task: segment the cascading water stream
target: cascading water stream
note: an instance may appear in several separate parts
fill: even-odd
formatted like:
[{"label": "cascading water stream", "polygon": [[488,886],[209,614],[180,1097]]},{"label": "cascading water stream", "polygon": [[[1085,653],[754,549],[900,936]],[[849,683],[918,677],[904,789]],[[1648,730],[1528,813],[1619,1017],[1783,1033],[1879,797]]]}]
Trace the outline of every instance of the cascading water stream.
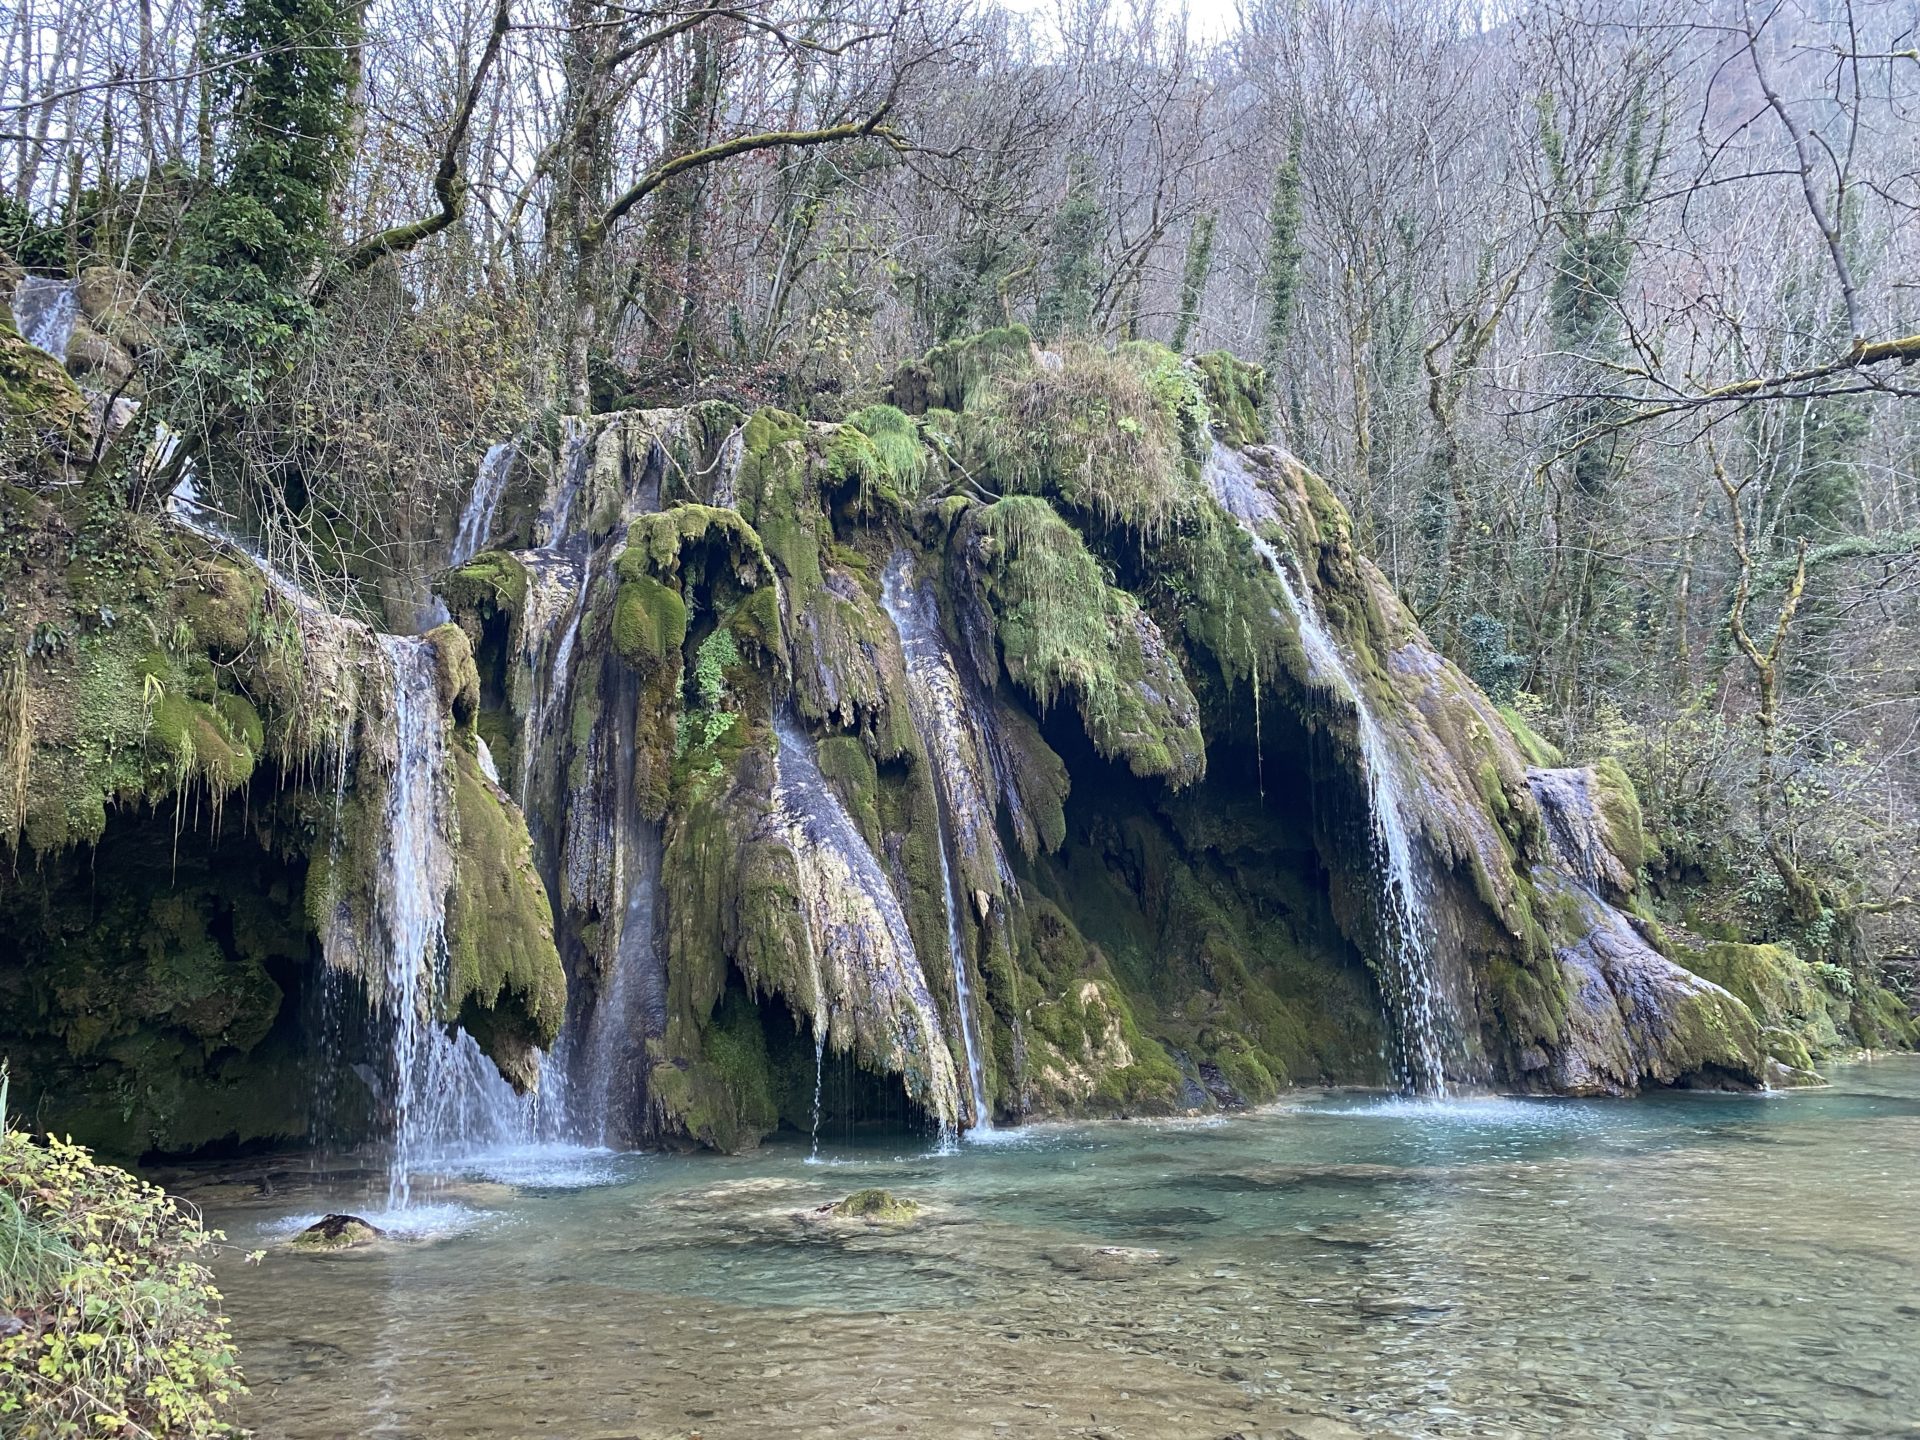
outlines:
[{"label": "cascading water stream", "polygon": [[432,656],[422,642],[382,636],[392,682],[396,755],[388,793],[378,901],[387,947],[382,989],[375,996],[376,1011],[388,1020],[393,1152],[389,1173],[389,1209],[403,1209],[411,1200],[413,1171],[419,1165],[429,1137],[422,1101],[440,1089],[442,1048],[433,1034],[445,963],[444,907],[451,866],[442,849],[450,803],[444,733],[439,721]]},{"label": "cascading water stream", "polygon": [[12,300],[12,310],[18,334],[65,365],[79,312],[78,285],[75,281],[26,276],[17,283]]},{"label": "cascading water stream", "polygon": [[828,1026],[823,1024],[816,1027],[815,1048],[816,1072],[812,1103],[811,1144],[809,1160],[818,1163],[825,1050]]},{"label": "cascading water stream", "polygon": [[490,446],[480,462],[472,489],[454,538],[448,560],[449,567],[456,567],[466,563],[484,548],[490,537],[499,506],[516,454],[512,443],[502,442]]},{"label": "cascading water stream", "polygon": [[[469,1034],[438,1019],[445,983],[445,899],[452,877],[453,803],[446,717],[439,704],[435,661],[424,639],[376,633],[358,622],[338,617],[225,523],[225,518],[201,500],[189,474],[168,498],[168,512],[178,524],[247,558],[281,598],[310,623],[353,633],[382,664],[391,700],[394,758],[384,805],[384,831],[374,892],[383,968],[368,979],[370,1009],[383,1032],[385,1073],[356,1065],[388,1110],[392,1137],[387,1199],[390,1210],[410,1205],[420,1168],[484,1150],[524,1143],[542,1132],[541,1109],[564,1103],[559,1075],[550,1075],[540,1096],[517,1095]],[[328,964],[320,1019],[322,1053],[337,1063],[344,1040],[338,977],[345,967]],[[334,862],[339,862],[338,841],[349,770],[350,746],[344,738],[334,759]]]},{"label": "cascading water stream", "polygon": [[773,803],[767,822],[794,858],[799,882],[799,906],[808,928],[818,991],[814,1011],[816,1043],[823,1038],[828,1012],[846,1007],[846,1013],[872,1017],[892,1050],[887,1066],[906,1077],[910,1092],[938,1119],[943,1147],[951,1145],[957,1133],[961,1101],[952,1058],[900,903],[875,854],[819,769],[810,740],[790,713],[777,717]]},{"label": "cascading water stream", "polygon": [[991,1130],[992,1124],[970,970],[963,932],[964,903],[951,860],[949,830],[961,830],[960,842],[976,855],[984,838],[998,849],[992,830],[992,811],[984,795],[974,739],[965,729],[964,692],[941,635],[936,603],[930,590],[916,585],[910,558],[903,552],[893,555],[883,577],[882,601],[903,647],[909,692],[909,707],[932,764],[941,822],[936,828],[949,949],[974,1129]]},{"label": "cascading water stream", "polygon": [[382,635],[392,687],[395,758],[389,784],[376,901],[386,944],[385,969],[373,1008],[386,1019],[393,1143],[388,1190],[388,1209],[400,1211],[412,1203],[416,1175],[424,1168],[534,1138],[535,1102],[514,1092],[470,1035],[440,1019],[446,990],[445,902],[453,871],[453,802],[446,725],[437,697],[437,672],[431,649],[422,639]]},{"label": "cascading water stream", "polygon": [[1399,778],[1399,768],[1365,692],[1315,604],[1311,585],[1299,580],[1261,530],[1285,525],[1282,511],[1236,451],[1216,439],[1205,467],[1205,478],[1214,497],[1243,530],[1280,585],[1305,652],[1313,680],[1330,688],[1353,709],[1369,801],[1371,850],[1382,883],[1383,981],[1397,1034],[1403,1087],[1416,1094],[1441,1097],[1446,1091],[1446,1062],[1441,1036],[1446,1006],[1431,953],[1432,923],[1426,907],[1408,819],[1411,811]]},{"label": "cascading water stream", "polygon": [[[616,912],[601,923],[617,925],[610,954],[572,1060],[579,1078],[574,1122],[582,1138],[606,1145],[630,1143],[638,1134],[648,1038],[666,1034],[667,984],[656,924],[663,840],[661,824],[641,816],[635,790],[635,716],[639,700],[636,678],[628,667],[614,662],[602,676],[602,725],[611,727],[592,736],[587,757],[589,795],[577,798],[569,810],[569,848],[588,838],[575,827],[590,827],[593,839],[612,851],[604,885]],[[582,889],[594,883],[582,874],[578,882]]]}]

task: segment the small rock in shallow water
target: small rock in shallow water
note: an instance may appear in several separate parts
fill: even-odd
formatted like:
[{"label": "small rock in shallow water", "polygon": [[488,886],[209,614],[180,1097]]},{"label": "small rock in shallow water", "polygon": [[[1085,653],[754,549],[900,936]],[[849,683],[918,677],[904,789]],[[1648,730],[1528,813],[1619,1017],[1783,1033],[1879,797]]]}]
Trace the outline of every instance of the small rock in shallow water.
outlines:
[{"label": "small rock in shallow water", "polygon": [[292,1243],[295,1248],[319,1251],[336,1251],[355,1247],[383,1237],[384,1232],[358,1216],[337,1213],[327,1215],[294,1236]]},{"label": "small rock in shallow water", "polygon": [[885,1189],[868,1189],[855,1192],[832,1206],[832,1213],[839,1218],[860,1219],[876,1223],[910,1221],[918,1216],[921,1207],[915,1202],[897,1198]]},{"label": "small rock in shallow water", "polygon": [[1079,1245],[1065,1247],[1047,1252],[1047,1259],[1056,1269],[1083,1279],[1113,1279],[1130,1278],[1149,1268],[1173,1264],[1175,1257],[1159,1250],[1139,1247]]}]

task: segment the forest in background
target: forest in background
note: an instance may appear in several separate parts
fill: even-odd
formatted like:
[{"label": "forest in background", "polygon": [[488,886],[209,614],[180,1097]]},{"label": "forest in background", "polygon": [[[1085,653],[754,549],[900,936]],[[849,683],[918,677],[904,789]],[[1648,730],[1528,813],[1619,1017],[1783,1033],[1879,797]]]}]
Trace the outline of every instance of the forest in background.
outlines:
[{"label": "forest in background", "polygon": [[1220,43],[1194,44],[1174,11],[1084,4],[1026,16],[972,4],[335,3],[331,0],[18,0],[0,40],[0,249],[31,274],[124,271],[157,317],[132,348],[102,347],[91,382],[143,400],[143,426],[181,437],[161,471],[120,458],[123,498],[149,506],[188,461],[298,569],[341,599],[387,594],[436,562],[486,445],[584,411],[716,397],[839,419],[901,360],[943,340],[1015,322],[1050,340],[1152,338],[1191,352],[1223,347],[1266,365],[1276,430],[1350,505],[1359,536],[1448,655],[1575,758],[1616,757],[1638,785],[1658,849],[1649,876],[1707,897],[1695,923],[1883,969],[1910,993],[1920,938],[1920,711],[1914,643],[1920,579],[1920,35],[1910,3],[1448,5],[1417,0],[1258,0]]}]

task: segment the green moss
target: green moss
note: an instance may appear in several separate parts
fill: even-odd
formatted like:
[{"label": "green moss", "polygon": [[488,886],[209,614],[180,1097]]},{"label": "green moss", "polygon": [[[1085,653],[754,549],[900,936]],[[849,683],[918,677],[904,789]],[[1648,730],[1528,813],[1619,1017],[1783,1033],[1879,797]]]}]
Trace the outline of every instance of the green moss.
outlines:
[{"label": "green moss", "polygon": [[266,585],[258,571],[214,552],[190,566],[192,582],[182,601],[182,612],[199,644],[219,658],[230,661],[245,651],[256,636]]},{"label": "green moss", "polygon": [[789,609],[798,612],[821,583],[821,535],[822,517],[805,422],[783,410],[763,409],[749,418],[743,431],[744,449],[736,488],[740,513],[751,525],[787,580]]},{"label": "green moss", "polygon": [[1511,706],[1498,706],[1498,712],[1528,765],[1539,768],[1554,768],[1564,765],[1565,759],[1561,750],[1540,736],[1520,713]]},{"label": "green moss", "polygon": [[1205,502],[1198,467],[1206,431],[1206,408],[1190,372],[1162,347],[1135,346],[1112,352],[1089,346],[1070,346],[1060,367],[986,381],[976,388],[959,423],[968,467],[1004,491],[1046,496],[1100,526],[1122,527],[1136,536],[1158,538]]},{"label": "green moss", "polygon": [[449,622],[431,629],[424,638],[432,651],[435,664],[437,697],[442,708],[460,724],[472,725],[479,707],[480,685],[472,645],[466,633],[459,625]]},{"label": "green moss", "polygon": [[1849,1007],[1845,999],[1830,993],[1807,963],[1785,946],[1709,941],[1699,945],[1675,944],[1674,957],[1690,970],[1722,987],[1744,1003],[1763,1027],[1763,1041],[1771,1031],[1780,1033],[1769,1049],[1781,1061],[1804,1069],[1813,1067],[1790,1058],[1802,1046],[1816,1059],[1836,1054],[1846,1047],[1837,1022],[1845,1023]]},{"label": "green moss", "polygon": [[650,575],[644,574],[620,580],[612,621],[611,639],[618,654],[644,674],[670,661],[677,664],[686,636],[688,618],[686,605],[678,592]]},{"label": "green moss", "polygon": [[901,1223],[913,1220],[919,1215],[921,1207],[913,1200],[896,1198],[891,1192],[883,1189],[865,1189],[853,1193],[833,1205],[832,1213],[840,1218],[857,1219],[873,1223]]},{"label": "green moss", "polygon": [[528,583],[527,570],[514,556],[504,551],[489,551],[442,575],[436,588],[456,617],[466,614],[518,616],[524,608]]},{"label": "green moss", "polygon": [[297,1233],[291,1242],[292,1248],[312,1253],[331,1253],[363,1246],[381,1237],[383,1232],[359,1217],[345,1214],[329,1214]]},{"label": "green moss", "polygon": [[1163,777],[1176,786],[1189,783],[1204,772],[1205,754],[1197,704],[1179,666],[1154,624],[1129,593],[1110,585],[1078,533],[1039,497],[1011,497],[969,513],[975,580],[985,607],[993,615],[1001,660],[1011,678],[1044,709],[1064,697],[1073,701],[1087,734],[1103,757],[1124,760],[1136,775]]},{"label": "green moss", "polygon": [[1879,1049],[1920,1049],[1920,1018],[1911,1005],[1889,990],[1875,984],[1856,984],[1849,1015],[1852,1030],[1863,1046]]},{"label": "green moss", "polygon": [[993,723],[1010,769],[1007,803],[1016,840],[1028,858],[1058,850],[1066,835],[1065,806],[1071,787],[1071,778],[1065,764],[1046,742],[1032,719],[1022,711],[994,699]]},{"label": "green moss", "polygon": [[882,835],[879,807],[879,779],[874,760],[858,737],[847,735],[830,735],[819,742],[816,748],[816,759],[822,774],[830,783],[870,845],[878,851]]},{"label": "green moss", "polygon": [[508,1079],[523,1087],[533,1081],[531,1050],[550,1047],[565,1014],[566,982],[553,938],[553,918],[546,891],[533,865],[525,824],[484,777],[467,743],[453,746],[458,833],[454,881],[447,906],[448,1006],[494,1059]]},{"label": "green moss", "polygon": [[677,1063],[655,1066],[650,1084],[654,1103],[676,1128],[691,1140],[730,1154],[750,1149],[779,1126],[778,1083],[755,1004],[742,990],[729,990],[700,1029],[695,1056]]},{"label": "green moss", "polygon": [[938,345],[896,374],[888,393],[893,404],[907,413],[922,414],[935,410],[958,412],[966,408],[974,388],[989,377],[1021,374],[1034,368],[1034,346],[1031,332],[1021,324],[992,329]]},{"label": "green moss", "polygon": [[1237,447],[1264,442],[1267,437],[1262,413],[1266,398],[1267,376],[1261,367],[1241,361],[1226,351],[1214,351],[1196,356],[1194,361],[1203,376],[1206,398],[1211,410],[1215,427],[1225,442]]},{"label": "green moss", "polygon": [[916,495],[926,468],[926,457],[916,424],[896,407],[882,404],[861,410],[837,427],[827,443],[824,458],[825,475],[830,488],[837,491],[853,487],[855,512],[864,515],[899,509]]},{"label": "green moss", "polygon": [[0,324],[0,421],[0,469],[49,479],[62,478],[62,459],[85,459],[90,426],[86,397],[59,362],[22,339],[10,325]]},{"label": "green moss", "polygon": [[[627,544],[616,567],[622,579],[650,576],[666,581],[678,580],[686,568],[698,582],[710,582],[726,569],[739,589],[751,589],[763,583],[769,572],[768,555],[761,536],[735,509],[684,503],[640,516],[629,526]],[[780,430],[756,417],[747,426],[747,434],[768,448],[756,453],[762,461],[775,450],[774,434],[805,433]]]},{"label": "green moss", "polygon": [[1603,757],[1593,762],[1592,768],[1598,783],[1597,806],[1606,826],[1606,838],[1609,849],[1619,858],[1629,875],[1637,875],[1649,858],[1649,848],[1640,804],[1632,783],[1617,760],[1610,757]]}]

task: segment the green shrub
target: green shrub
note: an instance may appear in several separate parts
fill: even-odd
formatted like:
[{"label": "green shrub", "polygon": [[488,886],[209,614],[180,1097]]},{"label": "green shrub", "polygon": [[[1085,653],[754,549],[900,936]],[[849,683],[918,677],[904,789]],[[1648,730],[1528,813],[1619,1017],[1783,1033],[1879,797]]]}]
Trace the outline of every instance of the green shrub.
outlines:
[{"label": "green shrub", "polygon": [[220,1238],[161,1189],[95,1160],[85,1148],[50,1137],[41,1143],[12,1128],[0,1128],[0,1311],[21,1317],[25,1328],[0,1340],[0,1434],[23,1437],[95,1436],[214,1437],[241,1433],[220,1416],[221,1407],[245,1391],[217,1292],[201,1259]]}]

